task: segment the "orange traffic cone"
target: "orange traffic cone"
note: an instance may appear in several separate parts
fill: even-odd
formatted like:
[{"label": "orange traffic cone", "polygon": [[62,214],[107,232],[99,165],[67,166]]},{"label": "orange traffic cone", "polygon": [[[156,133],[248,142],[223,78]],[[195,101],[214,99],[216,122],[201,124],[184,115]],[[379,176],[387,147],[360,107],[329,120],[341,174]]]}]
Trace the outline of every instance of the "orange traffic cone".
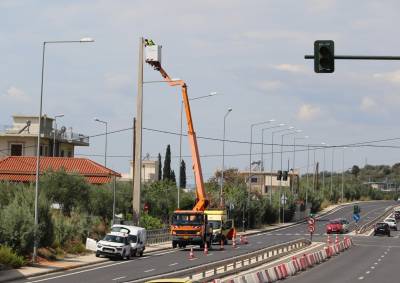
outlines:
[{"label": "orange traffic cone", "polygon": [[331,245],[332,242],[331,241],[330,235],[328,233],[327,238],[327,244],[328,246]]},{"label": "orange traffic cone", "polygon": [[224,243],[223,239],[221,239],[220,246],[220,250],[224,250]]},{"label": "orange traffic cone", "polygon": [[336,235],[335,242],[335,244],[339,244],[339,239],[338,235]]},{"label": "orange traffic cone", "polygon": [[189,259],[194,259],[195,258],[193,250],[193,248],[191,248],[190,251],[189,255]]},{"label": "orange traffic cone", "polygon": [[208,247],[207,243],[205,243],[204,250],[204,254],[207,255],[208,253]]},{"label": "orange traffic cone", "polygon": [[236,248],[236,240],[234,236],[232,239],[232,247],[235,248]]}]

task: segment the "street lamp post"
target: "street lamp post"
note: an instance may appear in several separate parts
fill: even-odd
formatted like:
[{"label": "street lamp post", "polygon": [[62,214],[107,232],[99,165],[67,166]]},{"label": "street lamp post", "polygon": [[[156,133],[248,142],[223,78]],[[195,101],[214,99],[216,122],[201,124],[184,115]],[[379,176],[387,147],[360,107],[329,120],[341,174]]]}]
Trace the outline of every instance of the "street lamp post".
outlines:
[{"label": "street lamp post", "polygon": [[[280,153],[281,173],[283,169],[283,162],[282,164],[283,158],[283,144],[284,136],[286,136],[299,133],[303,131],[301,130],[297,130],[292,132],[286,133],[281,135],[281,148]],[[280,215],[281,195],[281,188],[282,190],[281,178],[279,181],[279,210],[278,217],[279,223],[281,222]],[[284,223],[284,212],[286,200],[285,193],[283,196],[283,208],[282,219],[282,223]]]},{"label": "street lamp post", "polygon": [[40,171],[40,142],[42,126],[41,120],[42,120],[43,96],[44,75],[45,57],[45,52],[46,44],[53,44],[76,43],[84,43],[93,42],[95,41],[91,38],[86,37],[79,40],[63,41],[44,41],[42,47],[42,58],[41,79],[41,83],[40,100],[38,122],[38,132],[37,145],[36,156],[37,154],[36,162],[35,185],[35,210],[34,215],[35,213],[34,226],[34,242],[33,259],[32,257],[33,262],[36,262],[37,255],[38,241],[37,237],[38,219],[38,202]]},{"label": "street lamp post", "polygon": [[222,166],[221,173],[220,192],[220,207],[223,208],[224,208],[225,204],[224,203],[223,189],[224,175],[224,167],[225,141],[225,131],[226,119],[229,114],[232,110],[232,108],[228,108],[228,109],[225,115],[224,116],[223,130],[222,153]]},{"label": "street lamp post", "polygon": [[[293,171],[293,175],[294,177],[295,170],[295,166],[296,150],[296,140],[301,139],[308,139],[309,137],[310,136],[298,137],[294,136],[293,143],[293,167],[292,165]],[[294,183],[292,180],[291,185],[291,191],[293,195],[293,183]]]},{"label": "street lamp post", "polygon": [[57,118],[65,117],[64,116],[64,114],[59,114],[61,115],[55,115],[54,122],[54,128],[53,145],[53,157],[55,157],[56,143],[56,139],[57,123]]},{"label": "street lamp post", "polygon": [[[261,152],[261,171],[264,171],[264,131],[285,126],[287,124],[282,123],[280,124],[275,126],[264,128],[261,131],[261,137],[262,137],[261,141],[262,145]],[[272,184],[271,183],[271,187],[269,190],[269,197],[270,205],[272,202],[272,191],[271,193],[272,188]],[[272,182],[272,165],[270,174],[271,180]],[[265,188],[265,176],[263,179],[263,184]],[[271,154],[271,161],[273,158],[273,153],[272,151]],[[272,148],[272,150],[273,152],[273,144],[271,144]]]},{"label": "street lamp post", "polygon": [[101,120],[97,118],[94,118],[94,121],[101,123],[105,125],[105,143],[104,160],[104,166],[107,167],[107,147],[108,131],[108,122]]},{"label": "street lamp post", "polygon": [[333,194],[332,196],[333,193],[333,175],[334,171],[333,173],[334,163],[334,147],[332,147],[331,160],[331,168],[330,185],[330,194],[332,198]]},{"label": "street lamp post", "polygon": [[[248,179],[249,185],[248,195],[247,202],[247,220],[249,223],[249,209],[251,188],[251,172],[252,154],[252,138],[253,128],[256,126],[260,125],[267,124],[271,123],[275,121],[275,119],[271,119],[266,121],[254,123],[250,125],[250,144],[249,163],[249,175]],[[243,213],[243,221],[242,219],[243,225],[243,232],[244,230],[244,210]]]},{"label": "street lamp post", "polygon": [[326,166],[325,168],[326,164],[326,145],[328,145],[324,142],[320,143],[322,144],[324,148],[323,149],[323,177],[322,175],[323,179],[323,188],[325,188],[325,174]]},{"label": "street lamp post", "polygon": [[[181,175],[180,168],[182,161],[182,139],[183,133],[182,135],[183,127],[183,100],[181,100],[180,115],[180,126],[179,145],[179,177],[178,175],[179,184],[177,190],[177,207],[179,210],[180,206],[180,195],[181,181],[180,183]],[[210,97],[221,94],[217,92],[211,92],[210,94],[202,96],[191,98],[188,100],[190,101],[202,99]]]},{"label": "street lamp post", "polygon": [[[286,131],[294,129],[294,128],[295,127],[291,126],[286,129],[276,130],[278,131],[273,131],[271,134],[272,141],[271,142],[271,165],[270,188],[270,192],[269,197],[270,205],[272,202],[272,184],[273,186],[272,180],[273,164],[274,166],[273,160],[274,162],[274,134],[277,133]],[[280,200],[279,201],[280,203]]]},{"label": "street lamp post", "polygon": [[341,194],[341,201],[343,204],[344,198],[344,165],[345,151],[346,147],[343,147],[342,150],[342,177]]}]

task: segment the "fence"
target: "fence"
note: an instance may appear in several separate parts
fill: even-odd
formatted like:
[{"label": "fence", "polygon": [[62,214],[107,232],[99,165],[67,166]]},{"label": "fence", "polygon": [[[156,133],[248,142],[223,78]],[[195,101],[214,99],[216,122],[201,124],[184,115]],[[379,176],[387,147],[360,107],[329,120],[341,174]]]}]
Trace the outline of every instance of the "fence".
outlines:
[{"label": "fence", "polygon": [[147,243],[150,244],[164,243],[172,240],[171,234],[170,233],[169,228],[165,228],[161,229],[147,230]]}]

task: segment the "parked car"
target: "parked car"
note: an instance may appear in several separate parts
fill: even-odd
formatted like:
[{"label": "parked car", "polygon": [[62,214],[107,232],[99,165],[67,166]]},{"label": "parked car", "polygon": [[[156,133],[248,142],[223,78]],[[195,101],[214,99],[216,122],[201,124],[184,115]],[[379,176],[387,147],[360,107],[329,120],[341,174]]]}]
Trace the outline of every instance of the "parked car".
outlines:
[{"label": "parked car", "polygon": [[388,235],[386,236],[390,237],[390,228],[388,223],[383,222],[379,222],[375,224],[374,231],[374,236],[379,235],[377,234],[384,235]]},{"label": "parked car", "polygon": [[137,255],[143,256],[147,241],[147,233],[146,229],[141,227],[135,226],[124,225],[118,224],[116,224],[111,227],[111,232],[116,232],[125,233],[129,235],[129,242],[131,246],[131,252],[132,256],[136,256]]},{"label": "parked car", "polygon": [[326,232],[327,234],[336,233],[341,233],[342,229],[342,225],[340,221],[337,219],[333,220],[332,220],[327,224],[326,225]]},{"label": "parked car", "polygon": [[96,257],[104,256],[107,257],[118,258],[122,259],[125,258],[129,259],[131,256],[131,246],[129,242],[129,235],[125,233],[113,232],[107,234],[104,238],[97,243]]},{"label": "parked car", "polygon": [[393,218],[387,218],[383,221],[389,225],[389,228],[397,231],[397,221]]}]

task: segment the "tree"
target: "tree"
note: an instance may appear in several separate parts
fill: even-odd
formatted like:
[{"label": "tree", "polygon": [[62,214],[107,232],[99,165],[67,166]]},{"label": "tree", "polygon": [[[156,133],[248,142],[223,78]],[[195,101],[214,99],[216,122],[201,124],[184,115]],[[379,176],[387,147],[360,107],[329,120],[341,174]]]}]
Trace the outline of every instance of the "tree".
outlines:
[{"label": "tree", "polygon": [[174,170],[172,170],[171,173],[171,177],[170,177],[172,182],[175,184],[176,184],[176,178]]},{"label": "tree", "polygon": [[357,165],[353,165],[352,169],[351,170],[351,174],[355,176],[357,179],[359,172],[360,174],[360,169]]},{"label": "tree", "polygon": [[186,165],[184,160],[182,160],[180,166],[180,180],[179,184],[180,188],[186,188]]},{"label": "tree", "polygon": [[161,155],[159,152],[158,157],[158,181],[161,181],[162,177],[162,166],[161,159]]},{"label": "tree", "polygon": [[171,180],[171,153],[170,146],[169,143],[166,149],[166,152],[164,161],[163,172],[163,178],[162,178],[164,181],[169,180]]}]

